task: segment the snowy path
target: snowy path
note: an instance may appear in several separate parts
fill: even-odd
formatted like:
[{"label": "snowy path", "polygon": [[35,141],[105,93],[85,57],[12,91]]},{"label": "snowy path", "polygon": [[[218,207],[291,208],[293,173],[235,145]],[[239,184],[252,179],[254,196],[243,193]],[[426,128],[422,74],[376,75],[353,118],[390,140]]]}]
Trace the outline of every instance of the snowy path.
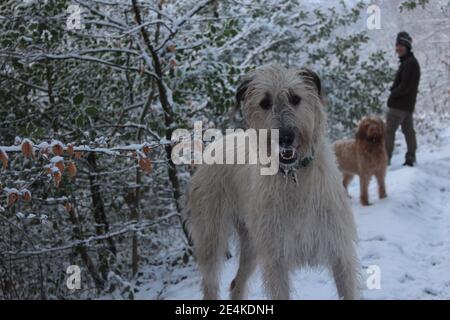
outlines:
[{"label": "snowy path", "polygon": [[[379,265],[382,273],[381,290],[363,292],[364,297],[370,299],[450,299],[450,136],[443,140],[443,148],[437,151],[429,150],[422,150],[419,155],[420,164],[415,169],[399,167],[404,157],[398,155],[394,160],[394,165],[390,168],[387,179],[389,198],[382,201],[375,200],[376,186],[372,183],[373,207],[363,209],[354,198],[352,202],[360,236],[359,255],[362,265]],[[358,184],[354,182],[351,192],[354,196],[358,194]]]},{"label": "snowy path", "polygon": [[[418,153],[419,165],[415,168],[402,168],[404,144],[401,140],[403,136],[399,134],[399,152],[394,158],[387,177],[388,199],[378,200],[376,182],[372,181],[370,191],[372,207],[363,207],[358,203],[359,191],[359,182],[357,178],[350,186],[351,199],[360,238],[358,253],[361,265],[362,285],[362,296],[366,299],[450,299],[450,130],[447,130],[433,146],[424,146]],[[294,274],[292,278],[294,286],[293,299],[336,299],[337,295],[332,278],[326,270],[305,270]],[[159,298],[166,299],[201,299],[199,283],[200,277],[194,267],[175,271],[177,276],[185,275],[187,279],[168,287]],[[367,276],[365,268],[370,265],[378,265],[381,270],[381,290],[368,290],[365,285]],[[236,259],[232,258],[227,264],[222,275],[222,298],[228,298],[227,289],[237,267]],[[252,277],[249,295],[249,299],[263,299],[264,295],[261,284],[259,271]],[[151,298],[152,285],[148,283],[149,287],[147,293],[143,292],[137,298]]]}]

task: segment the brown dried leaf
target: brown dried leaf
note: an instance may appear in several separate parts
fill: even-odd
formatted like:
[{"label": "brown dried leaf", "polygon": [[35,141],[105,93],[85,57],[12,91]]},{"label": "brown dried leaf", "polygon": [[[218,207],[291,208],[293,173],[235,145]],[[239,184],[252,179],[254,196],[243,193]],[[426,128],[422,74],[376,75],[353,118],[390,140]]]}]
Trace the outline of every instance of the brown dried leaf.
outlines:
[{"label": "brown dried leaf", "polygon": [[74,163],[74,162],[71,161],[67,166],[67,169],[68,175],[71,179],[72,178],[76,175],[77,171],[77,169]]},{"label": "brown dried leaf", "polygon": [[147,145],[145,145],[142,149],[142,151],[146,154],[150,153],[152,150],[152,148]]},{"label": "brown dried leaf", "polygon": [[32,156],[33,152],[33,147],[29,140],[25,139],[24,139],[21,145],[21,150],[25,158],[28,158]]},{"label": "brown dried leaf", "polygon": [[65,211],[68,213],[70,213],[73,209],[71,204],[67,202],[64,206]]},{"label": "brown dried leaf", "polygon": [[0,148],[0,161],[2,162],[3,168],[4,169],[8,168],[7,167],[9,158],[7,154],[4,150]]},{"label": "brown dried leaf", "polygon": [[63,148],[60,144],[57,144],[53,145],[52,149],[52,153],[57,156],[62,156],[63,152],[64,152]]},{"label": "brown dried leaf", "polygon": [[168,45],[167,47],[167,51],[171,52],[175,52],[176,50],[176,45],[172,44],[173,45]]},{"label": "brown dried leaf", "polygon": [[68,144],[67,147],[66,152],[67,150],[67,153],[71,158],[74,154],[74,148],[73,144]]},{"label": "brown dried leaf", "polygon": [[150,159],[148,158],[141,158],[139,161],[139,165],[142,170],[147,173],[151,173],[152,169],[152,163]]},{"label": "brown dried leaf", "polygon": [[65,168],[64,164],[61,160],[60,162],[58,162],[54,164],[56,168],[57,167],[61,173],[63,173]]},{"label": "brown dried leaf", "polygon": [[32,197],[30,191],[26,190],[24,191],[22,191],[22,199],[26,202],[27,202],[31,201]]},{"label": "brown dried leaf", "polygon": [[54,171],[53,174],[53,179],[55,187],[57,187],[58,188],[60,184],[61,180],[61,178],[62,176],[60,171]]},{"label": "brown dried leaf", "polygon": [[13,205],[19,198],[19,194],[16,192],[11,192],[8,194],[7,201],[7,206],[9,207]]},{"label": "brown dried leaf", "polygon": [[83,153],[84,152],[78,151],[76,152],[75,153],[75,159],[80,159],[82,157]]},{"label": "brown dried leaf", "polygon": [[169,61],[170,68],[171,67],[173,68],[177,66],[177,64],[176,60],[172,59]]}]

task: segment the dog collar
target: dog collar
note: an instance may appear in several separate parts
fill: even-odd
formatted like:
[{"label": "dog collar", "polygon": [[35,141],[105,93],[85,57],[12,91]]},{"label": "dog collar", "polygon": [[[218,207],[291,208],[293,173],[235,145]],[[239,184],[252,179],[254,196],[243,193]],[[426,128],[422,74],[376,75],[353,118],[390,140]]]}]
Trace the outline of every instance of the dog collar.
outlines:
[{"label": "dog collar", "polygon": [[281,167],[280,166],[280,171],[284,176],[292,178],[295,183],[299,182],[298,181],[296,171],[299,169],[303,168],[307,168],[312,162],[315,158],[315,153],[313,148],[311,151],[311,155],[307,157],[301,159],[299,162],[298,168],[289,168],[287,171]]},{"label": "dog collar", "polygon": [[314,159],[314,152],[312,152],[312,155],[308,157],[302,159],[300,163],[300,167],[305,168],[309,166]]},{"label": "dog collar", "polygon": [[311,155],[302,159],[301,159],[300,163],[300,167],[303,168],[304,168],[308,167],[315,158],[315,152],[314,148],[311,148]]}]

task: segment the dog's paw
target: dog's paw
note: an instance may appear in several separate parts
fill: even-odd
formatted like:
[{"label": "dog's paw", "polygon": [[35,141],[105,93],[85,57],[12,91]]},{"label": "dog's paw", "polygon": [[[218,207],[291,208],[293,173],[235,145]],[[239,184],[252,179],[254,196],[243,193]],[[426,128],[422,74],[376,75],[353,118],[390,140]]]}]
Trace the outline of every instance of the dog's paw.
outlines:
[{"label": "dog's paw", "polygon": [[388,197],[388,195],[386,194],[382,194],[378,197],[381,199],[384,199]]}]

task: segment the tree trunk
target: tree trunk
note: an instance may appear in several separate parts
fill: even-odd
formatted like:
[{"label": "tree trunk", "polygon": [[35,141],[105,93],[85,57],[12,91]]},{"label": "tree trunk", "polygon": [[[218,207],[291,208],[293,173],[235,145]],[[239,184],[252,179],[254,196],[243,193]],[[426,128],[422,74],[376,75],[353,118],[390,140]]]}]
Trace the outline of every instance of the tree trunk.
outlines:
[{"label": "tree trunk", "polygon": [[[96,223],[96,235],[101,235],[109,232],[109,226],[105,212],[104,202],[100,191],[99,180],[97,177],[99,171],[97,167],[96,158],[95,153],[91,152],[87,158],[90,173],[89,176],[91,196],[92,197],[93,213],[94,219]],[[100,269],[104,279],[106,279],[109,271],[109,265],[108,261],[109,253],[101,249],[99,252],[99,257],[101,264]],[[116,255],[116,249],[114,240],[111,238],[106,239],[110,253],[114,256]]]},{"label": "tree trunk", "polygon": [[[83,245],[77,245],[76,250],[80,255],[89,273],[92,277],[96,286],[99,291],[103,289],[105,282],[103,278],[97,273],[97,269],[95,265],[89,255],[85,246]],[[81,228],[74,206],[71,204],[67,209],[71,222],[73,225],[73,231],[76,239],[81,240],[83,239],[82,229]]]},{"label": "tree trunk", "polygon": [[[173,131],[173,125],[175,122],[174,115],[169,100],[164,82],[164,75],[160,59],[150,40],[149,35],[145,27],[140,28],[142,37],[152,59],[153,65],[148,67],[153,67],[157,76],[156,83],[159,95],[159,100],[164,113],[165,137],[169,142],[171,140]],[[180,189],[180,185],[175,164],[171,161],[172,145],[168,144],[165,146],[166,158],[168,162],[168,175],[172,188],[172,192],[182,229],[190,245],[192,246],[192,242],[187,231],[185,224],[181,216],[182,208],[180,202],[181,194]],[[138,8],[137,0],[132,0],[133,10],[135,15],[135,19],[139,26],[142,24],[142,19],[139,7]]]}]

